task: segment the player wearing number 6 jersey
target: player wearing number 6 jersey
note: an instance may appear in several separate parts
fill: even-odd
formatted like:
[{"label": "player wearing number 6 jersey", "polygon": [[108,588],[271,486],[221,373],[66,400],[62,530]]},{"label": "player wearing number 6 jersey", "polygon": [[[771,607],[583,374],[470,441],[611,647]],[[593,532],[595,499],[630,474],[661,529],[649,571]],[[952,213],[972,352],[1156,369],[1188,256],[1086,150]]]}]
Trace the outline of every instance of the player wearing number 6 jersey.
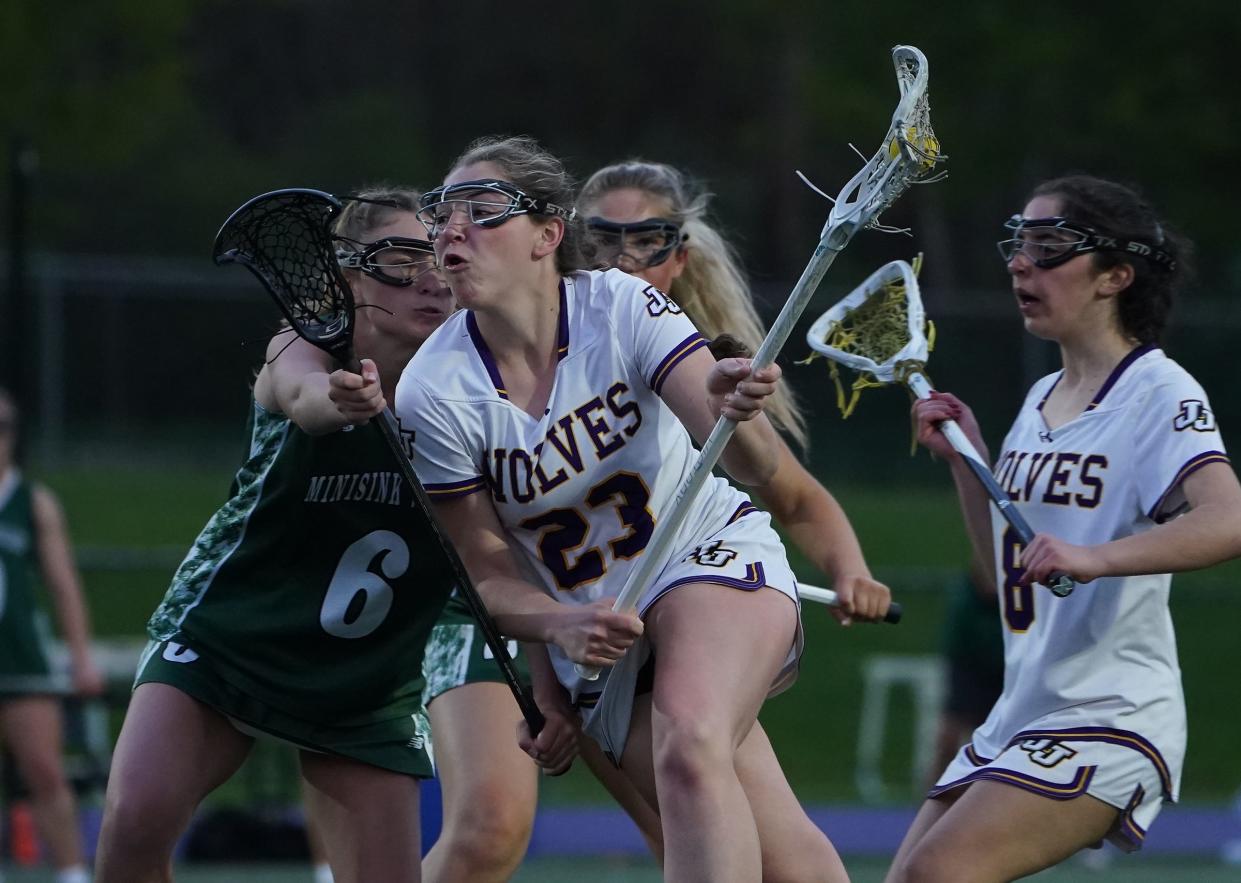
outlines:
[{"label": "player wearing number 6 jersey", "polygon": [[[765,800],[784,780],[749,788],[738,755],[767,693],[789,682],[795,670],[801,636],[793,577],[769,518],[722,478],[710,479],[634,615],[611,612],[611,604],[694,458],[693,437],[704,439],[721,413],[741,423],[722,462],[742,482],[764,486],[775,471],[776,436],[761,410],[780,374],[774,366],[752,375],[746,359],[715,361],[681,309],[651,284],[618,271],[583,272],[576,244],[582,228],[562,165],[528,139],[482,140],[456,161],[443,186],[423,196],[423,214],[453,292],[466,311],[454,316],[421,348],[397,387],[397,414],[415,433],[415,465],[475,583],[505,634],[548,643],[551,658],[530,656],[537,700],[544,711],[567,704],[568,695],[609,715],[608,748],[662,816],[668,879],[725,881],[761,879],[765,836],[782,823]],[[815,879],[847,879],[825,838],[808,858]],[[572,664],[608,665],[620,663],[597,682],[579,685]],[[539,743],[524,739],[534,757],[545,763]]]},{"label": "player wearing number 6 jersey", "polygon": [[[1043,183],[1010,226],[1014,237],[1000,243],[1027,331],[1060,345],[1064,369],[1035,383],[1007,437],[993,472],[1037,534],[1024,551],[1000,517],[990,517],[987,499],[934,425],[946,418],[957,419],[986,457],[973,414],[951,394],[915,404],[920,441],[949,461],[978,556],[994,554],[1006,651],[1004,691],[989,716],[936,783],[895,859],[888,881],[1005,881],[1032,874],[1106,838],[1126,850],[1137,849],[1163,802],[1177,798],[1186,737],[1185,712],[1168,599],[1172,572],[1204,567],[1241,554],[1241,493],[1205,395],[1193,378],[1158,348],[1183,250],[1131,189],[1079,175]],[[1041,585],[1055,573],[1065,573],[1080,585],[1061,599]]]},{"label": "player wearing number 6 jersey", "polygon": [[371,416],[380,408],[413,351],[453,309],[451,294],[437,274],[409,191],[387,190],[365,194],[375,202],[352,201],[336,225],[358,303],[355,343],[363,361],[363,376],[335,370],[324,353],[287,331],[274,336],[255,386],[247,457],[235,478],[230,499],[208,520],[147,627],[152,640],[142,659],[109,782],[98,864],[99,883],[169,880],[173,848],[199,801],[237,770],[257,736],[271,736],[299,748],[301,765],[338,883],[419,880],[418,778],[431,776],[429,733],[422,710],[421,666],[425,643],[453,588],[452,571]]}]

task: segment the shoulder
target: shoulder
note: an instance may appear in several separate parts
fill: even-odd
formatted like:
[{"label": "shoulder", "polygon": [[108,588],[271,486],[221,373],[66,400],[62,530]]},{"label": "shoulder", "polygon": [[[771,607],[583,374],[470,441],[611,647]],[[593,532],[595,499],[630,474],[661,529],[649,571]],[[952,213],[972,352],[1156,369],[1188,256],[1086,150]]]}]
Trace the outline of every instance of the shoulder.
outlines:
[{"label": "shoulder", "polygon": [[572,287],[576,312],[590,316],[605,314],[614,316],[630,314],[650,301],[647,291],[657,291],[646,281],[617,269],[578,271],[565,277],[566,285]]},{"label": "shoulder", "polygon": [[494,396],[493,388],[488,381],[486,370],[472,337],[468,311],[458,310],[423,343],[403,371],[397,387],[397,404],[399,409],[410,394],[423,395],[438,401]]},{"label": "shoulder", "polygon": [[28,483],[31,502],[31,510],[33,519],[41,529],[62,524],[64,520],[64,510],[58,497],[52,490],[42,483],[32,481]]},{"label": "shoulder", "polygon": [[1154,349],[1137,359],[1129,369],[1121,398],[1123,403],[1145,407],[1170,403],[1174,405],[1191,400],[1206,403],[1206,393],[1201,385],[1192,374],[1160,349]]}]

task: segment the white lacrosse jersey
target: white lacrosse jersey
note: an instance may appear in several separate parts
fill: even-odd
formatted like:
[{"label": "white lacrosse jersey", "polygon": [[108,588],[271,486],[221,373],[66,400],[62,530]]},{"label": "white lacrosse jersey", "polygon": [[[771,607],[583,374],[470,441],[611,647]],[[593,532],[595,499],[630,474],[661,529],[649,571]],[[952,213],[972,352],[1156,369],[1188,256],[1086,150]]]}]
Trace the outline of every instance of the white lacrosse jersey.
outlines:
[{"label": "white lacrosse jersey", "polygon": [[[413,429],[415,469],[431,498],[443,500],[478,492],[488,492],[502,522],[524,552],[527,568],[548,593],[562,603],[581,604],[618,595],[654,530],[654,513],[665,512],[697,454],[690,434],[658,395],[664,382],[679,363],[707,343],[678,306],[656,287],[618,270],[576,272],[562,279],[560,294],[559,361],[545,412],[536,418],[510,402],[498,367],[470,311],[458,311],[421,346],[397,385],[396,408],[403,430]],[[730,522],[754,514],[766,529],[766,517],[723,478],[710,476],[669,549],[672,561]],[[573,683],[572,666],[557,646],[548,647],[563,683]],[[761,563],[746,572],[752,583],[738,588],[761,588],[765,579]]]},{"label": "white lacrosse jersey", "polygon": [[[993,506],[993,525],[1005,647],[1004,693],[974,736],[971,749],[987,761],[1019,741],[1041,738],[1115,743],[1143,752],[1158,769],[1166,799],[1176,800],[1186,741],[1186,718],[1174,633],[1168,605],[1171,574],[1101,578],[1079,586],[1066,598],[1055,597],[1045,586],[1018,586],[1020,544]],[[1049,432],[1041,409],[1062,374],[1048,375],[1033,386],[995,464],[995,476],[1035,532],[1044,532],[1078,545],[1093,545],[1144,532],[1185,510],[1182,482],[1192,472],[1211,462],[1228,462],[1214,417],[1200,384],[1155,345],[1137,347],[1120,362],[1083,414]]]}]

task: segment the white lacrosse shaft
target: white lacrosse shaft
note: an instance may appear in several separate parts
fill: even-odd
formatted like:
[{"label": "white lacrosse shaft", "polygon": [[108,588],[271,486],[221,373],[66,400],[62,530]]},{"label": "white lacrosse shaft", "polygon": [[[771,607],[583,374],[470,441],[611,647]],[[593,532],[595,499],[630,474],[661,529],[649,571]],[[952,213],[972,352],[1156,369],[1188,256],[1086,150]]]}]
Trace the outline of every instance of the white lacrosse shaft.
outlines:
[{"label": "white lacrosse shaft", "polygon": [[830,607],[838,607],[840,602],[836,592],[830,589],[798,582],[798,594],[803,599],[817,602]]},{"label": "white lacrosse shaft", "polygon": [[[651,539],[615,601],[613,609],[618,612],[626,612],[634,608],[658,568],[667,563],[665,559],[672,541],[688,513],[691,505],[718,461],[737,426],[736,421],[721,416],[678,490],[667,514],[657,522]],[[842,239],[839,234],[846,225],[833,226],[821,240],[790,296],[752,360],[752,370],[756,371],[771,364],[789,336],[825,273],[859,225],[853,224]],[[574,667],[578,675],[586,680],[597,680],[599,668],[579,664]],[[829,240],[840,243],[836,245],[829,244]]]},{"label": "white lacrosse shaft", "polygon": [[[830,266],[858,230],[872,222],[877,215],[900,195],[910,182],[928,169],[924,154],[918,155],[904,139],[925,96],[928,71],[925,56],[913,46],[895,46],[893,53],[901,96],[881,148],[840,191],[821,233],[817,247],[789,297],[752,360],[752,371],[772,364]],[[613,609],[618,612],[631,611],[649,585],[657,569],[665,565],[669,548],[698,493],[718,461],[736,426],[736,422],[721,416],[679,488],[667,514],[660,517],[650,541],[617,598]],[[599,668],[577,664],[574,669],[584,680],[593,681],[599,677]],[[901,75],[909,59],[917,63],[917,75],[913,80]]]},{"label": "white lacrosse shaft", "polygon": [[[962,455],[967,465],[975,475],[1000,513],[1018,536],[1023,546],[1027,546],[1033,540],[1034,532],[1014,505],[1010,496],[996,481],[988,465],[957,423],[949,419],[939,424],[939,428],[955,450]],[[1075,583],[1067,574],[1053,573],[1046,584],[1056,597],[1065,597],[1074,591]],[[906,379],[906,383],[919,399],[929,399],[933,390],[924,374],[915,372]]]},{"label": "white lacrosse shaft", "polygon": [[[834,591],[827,588],[811,585],[798,581],[797,586],[799,597],[803,600],[813,601],[834,608],[840,608],[841,604],[838,594]],[[900,622],[903,615],[903,609],[898,602],[892,601],[883,621],[890,624],[896,624]]]}]

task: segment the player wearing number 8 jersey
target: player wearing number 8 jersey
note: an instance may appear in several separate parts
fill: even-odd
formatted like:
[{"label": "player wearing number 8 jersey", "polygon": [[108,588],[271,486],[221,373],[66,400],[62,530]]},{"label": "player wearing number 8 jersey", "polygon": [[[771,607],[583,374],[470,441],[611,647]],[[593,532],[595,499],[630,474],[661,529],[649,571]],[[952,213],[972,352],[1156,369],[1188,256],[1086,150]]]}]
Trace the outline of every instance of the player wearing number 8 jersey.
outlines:
[{"label": "player wearing number 8 jersey", "polygon": [[[1059,343],[1064,368],[1033,385],[996,461],[994,473],[1037,534],[1024,551],[1000,517],[989,514],[987,499],[934,427],[943,418],[956,418],[986,456],[973,415],[956,398],[943,393],[915,405],[920,441],[950,462],[974,545],[980,557],[994,554],[1005,642],[1005,688],[990,715],[940,777],[896,857],[889,881],[1004,881],[1034,873],[1106,838],[1126,850],[1137,849],[1163,802],[1176,800],[1186,739],[1184,702],[1168,603],[1171,572],[1203,567],[1241,554],[1241,493],[1201,386],[1158,347],[1183,251],[1131,189],[1079,175],[1043,183],[1011,226],[1013,238],[1000,243],[1027,331]],[[1062,572],[1080,583],[1071,595],[1060,599],[1039,584]]]},{"label": "player wearing number 8 jersey", "polygon": [[[568,693],[588,703],[602,686],[597,712],[610,721],[606,746],[661,816],[669,880],[751,881],[763,876],[764,834],[781,822],[761,795],[747,788],[738,753],[767,694],[790,681],[801,645],[794,580],[770,520],[723,478],[711,478],[638,605],[639,616],[611,612],[611,604],[695,457],[693,438],[704,439],[721,414],[741,423],[722,459],[726,469],[746,483],[763,486],[775,471],[776,436],[761,409],[780,375],[775,366],[752,374],[746,359],[713,360],[701,335],[673,302],[648,283],[618,271],[583,272],[576,242],[582,231],[563,166],[529,139],[483,139],[456,161],[443,186],[423,196],[423,213],[454,295],[466,310],[450,320],[422,347],[397,386],[398,415],[415,433],[415,465],[475,583],[505,634],[547,643],[551,656],[529,656],[537,701],[544,712],[567,705]],[[847,879],[838,858],[824,837],[815,844],[801,879]],[[612,665],[599,682],[580,685],[572,664]],[[536,760],[546,765],[543,733],[523,741]]]}]

